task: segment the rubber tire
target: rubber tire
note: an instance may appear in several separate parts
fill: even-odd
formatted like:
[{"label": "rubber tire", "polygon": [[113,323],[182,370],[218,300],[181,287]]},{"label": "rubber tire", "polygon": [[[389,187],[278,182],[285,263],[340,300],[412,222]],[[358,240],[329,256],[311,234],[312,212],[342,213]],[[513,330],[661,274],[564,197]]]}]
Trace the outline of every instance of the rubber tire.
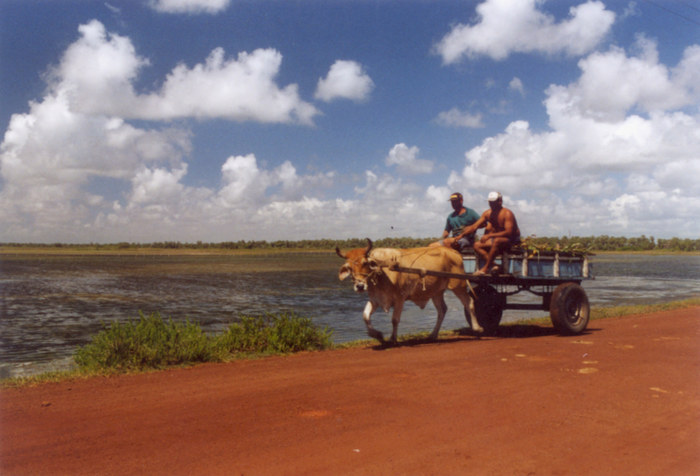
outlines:
[{"label": "rubber tire", "polygon": [[567,282],[556,287],[552,295],[550,306],[550,317],[553,325],[561,334],[568,335],[573,335],[581,333],[587,326],[590,316],[590,305],[586,294],[584,290],[579,284],[572,282]]},{"label": "rubber tire", "polygon": [[497,333],[503,313],[504,303],[504,299],[493,286],[486,284],[479,284],[474,289],[476,296],[474,304],[477,321],[484,330],[484,335],[493,335]]}]

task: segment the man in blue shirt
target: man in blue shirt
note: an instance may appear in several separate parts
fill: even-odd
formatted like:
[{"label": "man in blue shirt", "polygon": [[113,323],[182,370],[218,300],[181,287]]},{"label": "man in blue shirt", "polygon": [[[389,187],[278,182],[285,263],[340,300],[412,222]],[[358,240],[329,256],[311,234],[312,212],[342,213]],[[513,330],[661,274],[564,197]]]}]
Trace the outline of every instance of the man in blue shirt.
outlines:
[{"label": "man in blue shirt", "polygon": [[463,203],[463,197],[461,193],[453,193],[449,200],[454,211],[447,217],[446,224],[440,240],[431,244],[430,246],[439,246],[437,245],[449,246],[460,252],[463,252],[473,248],[475,237],[475,233],[466,234],[457,240],[444,240],[450,236],[457,237],[462,234],[463,229],[473,224],[479,220],[480,216],[477,212],[464,206]]}]

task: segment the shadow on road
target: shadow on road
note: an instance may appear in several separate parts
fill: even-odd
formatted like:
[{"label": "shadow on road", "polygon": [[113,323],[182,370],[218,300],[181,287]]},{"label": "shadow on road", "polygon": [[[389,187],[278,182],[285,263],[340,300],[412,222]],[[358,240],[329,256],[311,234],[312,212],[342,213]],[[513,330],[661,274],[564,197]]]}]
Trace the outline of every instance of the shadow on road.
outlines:
[{"label": "shadow on road", "polygon": [[[588,328],[575,336],[562,335],[555,328],[533,324],[511,324],[513,325],[500,326],[494,334],[486,336],[477,334],[467,327],[459,329],[453,331],[455,336],[460,337],[469,337],[474,338],[469,340],[487,339],[492,340],[496,339],[525,338],[532,338],[550,336],[558,336],[564,338],[577,337],[589,335],[600,330]],[[438,344],[443,345],[452,343],[463,342],[464,339],[441,336],[438,340],[429,340],[425,336],[404,338],[396,344],[392,344],[387,342],[373,346],[373,350],[382,350],[391,348],[410,347],[429,344]]]}]

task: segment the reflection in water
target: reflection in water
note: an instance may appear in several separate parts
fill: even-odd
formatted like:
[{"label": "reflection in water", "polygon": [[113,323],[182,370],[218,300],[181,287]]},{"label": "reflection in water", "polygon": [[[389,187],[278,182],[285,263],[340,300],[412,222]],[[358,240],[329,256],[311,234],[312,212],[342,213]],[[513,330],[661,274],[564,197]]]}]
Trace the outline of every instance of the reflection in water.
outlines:
[{"label": "reflection in water", "polygon": [[[83,345],[108,322],[137,318],[139,313],[160,312],[162,316],[180,320],[188,319],[200,323],[207,332],[220,332],[240,316],[291,311],[311,317],[320,325],[333,329],[336,343],[365,338],[365,328],[361,318],[365,298],[353,292],[348,282],[341,282],[336,278],[341,259],[329,253],[287,253],[277,255],[247,256],[1,256],[0,264],[0,364],[24,362],[46,362],[71,356],[76,346]],[[585,281],[584,285],[593,306],[607,306],[661,302],[697,296],[700,282],[700,256],[603,255],[594,258],[594,280]],[[429,330],[434,326],[435,311],[431,303],[423,311],[408,303],[401,319],[400,334]],[[449,310],[442,329],[453,329],[465,326],[464,314],[457,299],[448,291],[446,298]],[[547,314],[542,311],[509,311],[504,312],[504,322]],[[377,328],[390,331],[390,315],[378,310],[374,319]],[[537,298],[525,292],[509,298],[509,302],[539,302]]]}]

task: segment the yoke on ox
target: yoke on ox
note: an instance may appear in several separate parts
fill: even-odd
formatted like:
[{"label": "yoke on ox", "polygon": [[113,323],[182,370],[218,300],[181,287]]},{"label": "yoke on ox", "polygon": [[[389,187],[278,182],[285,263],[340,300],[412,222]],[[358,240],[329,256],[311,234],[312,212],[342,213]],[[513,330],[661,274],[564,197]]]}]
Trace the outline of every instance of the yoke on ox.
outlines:
[{"label": "yoke on ox", "polygon": [[[383,334],[372,327],[371,318],[374,311],[381,306],[387,313],[393,306],[391,343],[396,343],[398,326],[405,301],[411,300],[423,310],[429,299],[433,302],[438,313],[436,325],[428,338],[436,339],[447,309],[444,297],[445,290],[449,289],[453,291],[465,308],[465,315],[468,323],[475,332],[484,332],[476,320],[473,301],[467,290],[466,280],[440,276],[439,273],[464,274],[462,259],[458,252],[446,247],[415,248],[411,249],[373,248],[371,240],[367,239],[369,245],[365,248],[353,249],[344,254],[336,246],[336,253],[346,261],[340,269],[339,276],[340,281],[351,275],[355,291],[368,293],[369,300],[364,309],[363,316],[369,336],[384,343]],[[430,271],[430,273],[413,274],[398,272],[395,268],[407,268],[411,267]]]}]

